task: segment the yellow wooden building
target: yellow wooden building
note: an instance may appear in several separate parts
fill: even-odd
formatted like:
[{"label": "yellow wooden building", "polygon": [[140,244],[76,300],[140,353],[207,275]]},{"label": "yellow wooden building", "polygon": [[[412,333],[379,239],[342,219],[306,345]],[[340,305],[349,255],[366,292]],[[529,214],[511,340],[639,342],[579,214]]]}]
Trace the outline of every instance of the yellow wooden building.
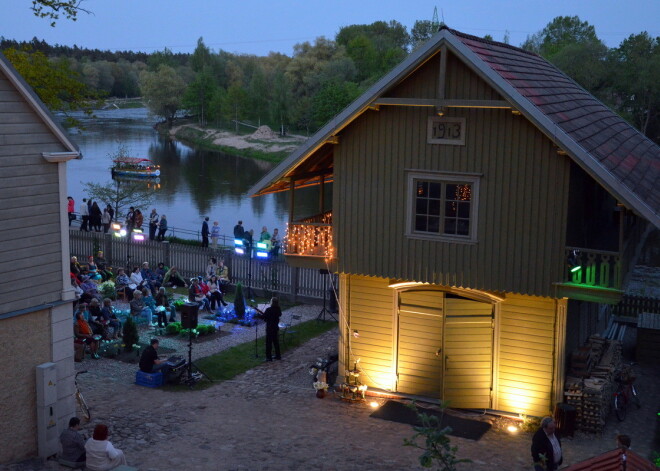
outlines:
[{"label": "yellow wooden building", "polygon": [[[329,269],[339,274],[340,340],[340,371],[359,359],[362,378],[369,388],[451,401],[451,407],[487,409],[544,416],[561,400],[567,353],[607,321],[600,306],[617,302],[636,251],[650,229],[660,227],[660,149],[544,59],[527,51],[443,28],[318,132],[252,188],[253,196],[280,191],[290,192],[291,215],[284,253],[291,264]],[[300,188],[319,185],[319,214],[295,219],[295,194]],[[332,202],[324,195],[331,184]]]}]

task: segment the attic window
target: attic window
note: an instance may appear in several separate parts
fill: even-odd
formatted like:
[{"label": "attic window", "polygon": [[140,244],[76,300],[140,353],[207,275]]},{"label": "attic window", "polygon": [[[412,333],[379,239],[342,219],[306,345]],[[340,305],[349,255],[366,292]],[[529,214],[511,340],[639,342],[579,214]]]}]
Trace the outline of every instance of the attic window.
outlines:
[{"label": "attic window", "polygon": [[409,173],[408,178],[408,218],[407,236],[414,238],[437,239],[455,241],[472,242],[476,241],[476,225],[478,186],[479,181],[478,177],[471,175]]}]

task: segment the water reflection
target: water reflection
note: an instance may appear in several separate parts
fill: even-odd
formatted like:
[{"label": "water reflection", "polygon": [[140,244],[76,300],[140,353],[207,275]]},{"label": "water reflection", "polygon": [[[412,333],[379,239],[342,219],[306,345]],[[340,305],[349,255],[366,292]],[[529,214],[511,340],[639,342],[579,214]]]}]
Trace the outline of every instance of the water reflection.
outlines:
[{"label": "water reflection", "polygon": [[[222,232],[228,235],[238,219],[242,219],[245,227],[259,233],[264,224],[270,229],[277,227],[283,230],[288,219],[289,200],[286,192],[257,198],[250,198],[247,193],[250,187],[272,168],[273,164],[217,152],[195,150],[181,143],[158,136],[152,125],[157,121],[144,109],[96,111],[97,118],[78,116],[84,129],[74,129],[71,133],[83,153],[83,160],[69,162],[68,168],[68,182],[69,192],[79,204],[84,196],[82,183],[90,181],[104,183],[111,181],[111,156],[116,153],[120,145],[125,145],[132,157],[148,158],[161,166],[160,185],[145,181],[145,185],[155,186],[154,206],[162,214],[167,214],[170,226],[198,230],[205,215],[220,222]],[[309,216],[318,212],[318,190],[313,187],[296,192],[296,215]],[[142,208],[145,215],[151,208]],[[331,195],[325,196],[329,202]]]}]

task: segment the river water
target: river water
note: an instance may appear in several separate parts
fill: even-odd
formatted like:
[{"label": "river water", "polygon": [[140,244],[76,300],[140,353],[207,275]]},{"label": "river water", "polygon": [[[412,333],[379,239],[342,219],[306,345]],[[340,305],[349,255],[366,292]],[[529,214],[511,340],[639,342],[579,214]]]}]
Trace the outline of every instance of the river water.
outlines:
[{"label": "river water", "polygon": [[[279,228],[282,235],[288,219],[289,200],[286,192],[251,198],[248,194],[248,189],[275,165],[268,162],[221,153],[194,149],[184,144],[159,136],[152,126],[158,121],[143,108],[138,109],[106,110],[95,111],[95,118],[78,115],[74,115],[81,123],[81,127],[70,130],[71,137],[79,146],[84,159],[68,162],[68,191],[76,202],[76,212],[84,195],[84,182],[106,183],[112,181],[110,169],[112,155],[116,154],[120,144],[126,146],[131,156],[150,159],[161,166],[160,184],[154,187],[154,199],[151,207],[140,207],[147,221],[152,206],[156,208],[159,214],[167,214],[169,226],[191,230],[200,230],[203,217],[210,216],[210,222],[219,221],[222,234],[231,234],[236,221],[242,218],[245,229],[254,229],[257,238],[264,224],[272,234],[272,228]],[[318,213],[318,198],[316,188],[296,190],[296,215],[308,216]]]}]

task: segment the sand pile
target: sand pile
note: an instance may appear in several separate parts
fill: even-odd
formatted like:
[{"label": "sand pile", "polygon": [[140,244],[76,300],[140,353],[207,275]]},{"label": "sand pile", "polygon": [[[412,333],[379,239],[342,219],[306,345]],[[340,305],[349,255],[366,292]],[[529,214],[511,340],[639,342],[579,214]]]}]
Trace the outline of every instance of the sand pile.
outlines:
[{"label": "sand pile", "polygon": [[274,139],[278,137],[276,133],[267,125],[261,125],[251,136],[252,138],[259,139]]}]

